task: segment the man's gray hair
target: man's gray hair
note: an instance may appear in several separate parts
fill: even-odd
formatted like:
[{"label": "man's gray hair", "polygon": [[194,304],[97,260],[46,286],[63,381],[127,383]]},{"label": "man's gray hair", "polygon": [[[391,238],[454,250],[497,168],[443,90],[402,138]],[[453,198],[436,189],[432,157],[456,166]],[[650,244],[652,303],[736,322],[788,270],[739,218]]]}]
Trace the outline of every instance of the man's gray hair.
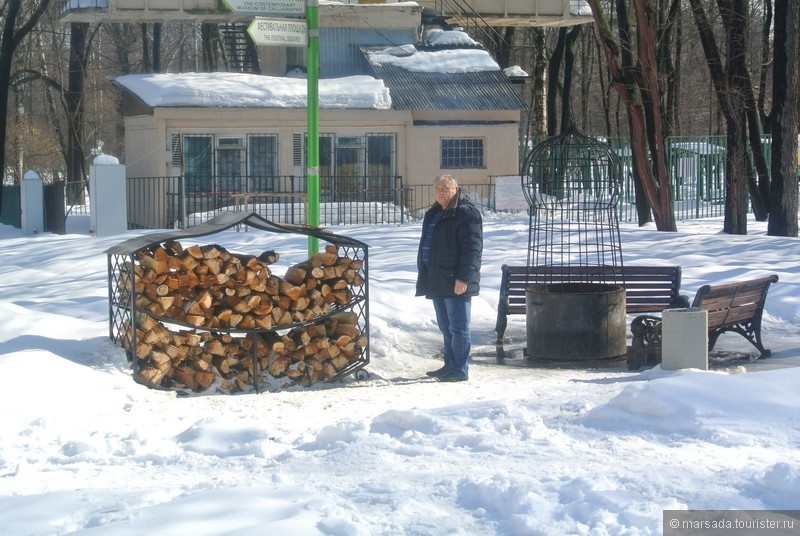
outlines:
[{"label": "man's gray hair", "polygon": [[457,188],[458,186],[458,182],[456,178],[449,174],[444,174],[436,177],[434,183],[435,184],[439,183],[446,180],[451,182],[452,186]]}]

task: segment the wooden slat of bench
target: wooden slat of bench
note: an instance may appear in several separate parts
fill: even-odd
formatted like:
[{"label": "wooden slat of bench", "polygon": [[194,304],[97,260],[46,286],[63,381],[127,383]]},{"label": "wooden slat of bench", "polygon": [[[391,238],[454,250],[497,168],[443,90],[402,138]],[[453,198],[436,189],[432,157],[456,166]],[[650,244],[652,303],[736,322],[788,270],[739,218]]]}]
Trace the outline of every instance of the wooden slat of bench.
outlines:
[{"label": "wooden slat of bench", "polygon": [[720,299],[708,301],[704,300],[700,306],[706,309],[727,308],[750,306],[748,305],[758,306],[761,302],[763,298],[763,289],[757,294],[753,294],[730,296],[725,299]]},{"label": "wooden slat of bench", "polygon": [[759,298],[762,296],[764,288],[773,282],[772,278],[768,277],[742,282],[741,284],[729,283],[718,285],[705,285],[698,290],[695,300],[699,302],[705,302],[723,297],[740,296],[755,296]]},{"label": "wooden slat of bench", "polygon": [[758,306],[761,300],[761,294],[756,295],[734,296],[720,297],[708,300],[704,300],[699,304],[702,308],[710,311],[720,309],[724,309],[751,305]]},{"label": "wooden slat of bench", "polygon": [[728,288],[723,291],[712,287],[707,293],[702,294],[702,303],[711,303],[728,300],[735,298],[737,299],[758,301],[761,297],[764,289],[767,285],[748,285],[747,287],[737,288]]},{"label": "wooden slat of bench", "polygon": [[731,309],[713,311],[708,313],[708,329],[716,329],[725,326],[730,326],[741,323],[748,322],[757,310],[757,307],[751,307],[747,308]]}]

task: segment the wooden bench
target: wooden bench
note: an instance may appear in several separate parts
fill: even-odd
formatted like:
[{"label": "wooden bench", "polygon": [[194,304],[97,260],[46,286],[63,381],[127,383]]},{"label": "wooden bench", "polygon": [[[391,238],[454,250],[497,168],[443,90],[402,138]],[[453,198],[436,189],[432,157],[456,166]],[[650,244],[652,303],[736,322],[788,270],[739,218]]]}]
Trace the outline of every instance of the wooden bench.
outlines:
[{"label": "wooden bench", "polygon": [[[708,311],[708,351],[712,350],[721,334],[727,332],[739,333],[759,350],[761,357],[770,357],[771,351],[763,347],[761,335],[761,321],[768,290],[771,284],[778,281],[778,275],[772,275],[767,277],[715,285],[706,285],[698,289],[691,306]],[[651,358],[660,363],[661,335],[662,322],[660,317],[648,315],[640,315],[632,321],[631,330],[633,334],[632,351],[628,360],[628,369],[635,370]]]},{"label": "wooden bench", "polygon": [[631,314],[659,312],[668,308],[688,307],[688,298],[680,294],[681,266],[631,266],[625,265],[621,267],[605,266],[540,266],[536,267],[503,265],[496,325],[497,343],[501,343],[507,326],[507,316],[513,314],[526,314],[526,287],[531,284],[592,283],[616,282],[624,285],[626,294],[626,312]]}]

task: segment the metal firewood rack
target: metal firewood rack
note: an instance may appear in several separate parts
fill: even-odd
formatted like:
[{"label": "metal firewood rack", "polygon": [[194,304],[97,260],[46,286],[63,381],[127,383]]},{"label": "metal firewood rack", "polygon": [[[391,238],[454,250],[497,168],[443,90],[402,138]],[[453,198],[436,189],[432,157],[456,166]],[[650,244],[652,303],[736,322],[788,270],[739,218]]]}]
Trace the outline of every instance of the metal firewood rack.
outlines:
[{"label": "metal firewood rack", "polygon": [[[109,324],[109,338],[126,349],[128,359],[132,366],[134,380],[152,387],[158,387],[138,379],[139,364],[136,345],[137,314],[141,313],[152,317],[161,322],[200,332],[236,334],[252,337],[253,362],[252,381],[255,391],[259,392],[264,372],[259,365],[257,351],[259,335],[269,332],[276,333],[307,325],[323,323],[327,318],[344,311],[355,313],[358,319],[357,327],[366,338],[367,344],[356,358],[326,381],[330,383],[352,374],[357,379],[365,379],[369,375],[364,369],[370,362],[368,294],[368,245],[358,240],[328,232],[321,228],[280,224],[268,220],[254,213],[225,212],[202,224],[181,230],[147,234],[124,241],[106,250],[108,262]],[[310,320],[275,326],[271,329],[246,329],[199,327],[168,318],[163,318],[137,306],[134,269],[136,255],[149,247],[162,243],[216,234],[234,227],[259,230],[270,233],[293,234],[314,237],[337,247],[340,255],[364,261],[359,275],[365,280],[362,286],[353,287],[352,299],[345,305],[335,306],[331,311]]]}]

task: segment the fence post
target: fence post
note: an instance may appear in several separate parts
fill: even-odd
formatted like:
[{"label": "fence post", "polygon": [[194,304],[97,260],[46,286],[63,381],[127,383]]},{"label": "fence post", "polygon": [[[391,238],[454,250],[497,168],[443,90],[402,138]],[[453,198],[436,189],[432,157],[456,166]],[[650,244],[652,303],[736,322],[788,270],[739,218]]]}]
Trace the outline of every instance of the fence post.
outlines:
[{"label": "fence post", "polygon": [[120,165],[117,158],[107,155],[97,155],[90,167],[90,205],[91,209],[90,230],[96,236],[108,236],[127,232],[127,210],[125,177],[125,165]]},{"label": "fence post", "polygon": [[43,183],[39,175],[34,170],[30,170],[25,173],[22,181],[21,196],[21,217],[22,229],[27,236],[38,234],[44,230],[44,192]]}]

